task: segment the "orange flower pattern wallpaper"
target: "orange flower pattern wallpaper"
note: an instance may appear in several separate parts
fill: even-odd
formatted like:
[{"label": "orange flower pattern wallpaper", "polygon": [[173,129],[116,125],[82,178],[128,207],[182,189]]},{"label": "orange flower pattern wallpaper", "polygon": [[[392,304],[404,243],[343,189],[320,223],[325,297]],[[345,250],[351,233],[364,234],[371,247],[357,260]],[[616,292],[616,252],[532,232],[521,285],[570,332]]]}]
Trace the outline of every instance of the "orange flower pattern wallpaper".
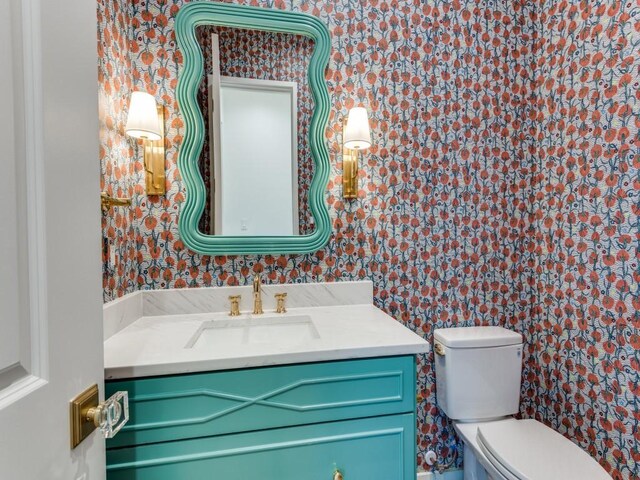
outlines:
[{"label": "orange flower pattern wallpaper", "polygon": [[[182,60],[173,32],[174,18],[186,0],[98,0],[101,186],[112,195],[133,197],[132,208],[116,208],[103,217],[105,302],[136,290],[246,284],[259,271],[272,283],[371,279],[376,305],[430,341],[435,327],[502,324],[525,335],[521,415],[546,422],[592,454],[616,480],[637,478],[640,470],[640,291],[640,5],[637,1],[517,0],[510,2],[463,0],[242,0],[237,3],[305,12],[323,20],[331,31],[333,47],[326,77],[333,105],[326,133],[333,166],[326,195],[334,230],[326,248],[310,255],[207,257],[188,250],[178,236],[177,223],[185,194],[176,162],[184,127],[174,93]],[[140,152],[124,132],[129,94],[138,89],[152,93],[166,108],[167,194],[163,197],[146,197]],[[462,453],[452,428],[436,404],[433,358],[431,353],[418,359],[418,466],[428,469],[422,454],[433,448],[444,461],[460,467]],[[340,123],[350,107],[362,104],[370,110],[374,147],[362,158],[358,199],[346,202],[341,195]]]}]

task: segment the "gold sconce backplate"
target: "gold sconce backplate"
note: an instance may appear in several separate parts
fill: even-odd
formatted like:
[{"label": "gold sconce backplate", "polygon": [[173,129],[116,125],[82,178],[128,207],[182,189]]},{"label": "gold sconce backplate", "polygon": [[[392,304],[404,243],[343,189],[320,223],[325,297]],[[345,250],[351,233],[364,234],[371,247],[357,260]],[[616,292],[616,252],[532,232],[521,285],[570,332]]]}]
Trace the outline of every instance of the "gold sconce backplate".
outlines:
[{"label": "gold sconce backplate", "polygon": [[165,153],[164,138],[165,134],[164,129],[164,109],[162,105],[158,105],[157,108],[161,132],[161,137],[158,141],[143,140],[144,150],[144,163],[146,175],[146,195],[165,195],[166,191],[165,180]]},{"label": "gold sconce backplate", "polygon": [[97,385],[93,385],[73,399],[70,403],[70,416],[71,438],[71,448],[75,448],[79,444],[94,431],[96,427],[93,421],[88,418],[90,409],[99,407],[99,391]]},{"label": "gold sconce backplate", "polygon": [[[343,153],[342,157],[343,171],[342,181],[343,189],[343,198],[348,199],[352,199],[357,198],[358,184],[358,161],[359,155],[357,150],[347,148],[343,146]],[[346,124],[346,117],[343,123],[343,138],[345,138]]]}]

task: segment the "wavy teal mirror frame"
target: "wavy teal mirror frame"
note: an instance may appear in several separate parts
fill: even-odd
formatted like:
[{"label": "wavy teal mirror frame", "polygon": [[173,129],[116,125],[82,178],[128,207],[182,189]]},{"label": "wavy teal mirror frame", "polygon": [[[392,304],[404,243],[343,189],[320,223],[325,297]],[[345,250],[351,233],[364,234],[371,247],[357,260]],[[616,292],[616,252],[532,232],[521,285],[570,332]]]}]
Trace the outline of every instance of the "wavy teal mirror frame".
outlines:
[{"label": "wavy teal mirror frame", "polygon": [[[214,255],[309,253],[319,250],[327,243],[331,232],[330,220],[325,198],[330,166],[328,151],[324,134],[329,113],[329,97],[324,75],[328,63],[331,44],[328,29],[321,21],[310,15],[286,11],[212,2],[192,2],[182,7],[176,16],[175,29],[178,46],[183,55],[183,65],[178,75],[177,94],[178,105],[184,119],[185,132],[178,158],[178,167],[185,184],[186,199],[181,208],[178,225],[181,238],[189,248],[201,254]],[[308,79],[315,105],[309,128],[309,144],[314,163],[314,173],[309,192],[309,204],[315,223],[315,229],[312,234],[295,236],[217,236],[204,234],[197,227],[205,206],[206,187],[198,167],[198,159],[204,143],[204,123],[197,99],[197,91],[203,75],[203,56],[196,37],[196,28],[202,25],[214,25],[302,35],[312,38],[316,44],[309,64]]]}]

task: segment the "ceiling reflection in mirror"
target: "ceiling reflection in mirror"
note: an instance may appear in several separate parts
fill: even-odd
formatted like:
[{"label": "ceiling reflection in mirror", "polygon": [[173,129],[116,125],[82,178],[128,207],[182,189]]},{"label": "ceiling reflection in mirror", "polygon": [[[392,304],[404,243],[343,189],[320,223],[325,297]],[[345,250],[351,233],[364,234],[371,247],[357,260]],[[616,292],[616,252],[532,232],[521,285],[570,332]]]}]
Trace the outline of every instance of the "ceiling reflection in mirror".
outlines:
[{"label": "ceiling reflection in mirror", "polygon": [[205,127],[205,140],[198,164],[206,187],[206,203],[199,225],[201,232],[213,235],[246,236],[283,236],[312,234],[314,227],[308,196],[313,173],[313,163],[308,140],[309,128],[314,106],[308,82],[308,67],[314,47],[314,41],[306,36],[206,25],[195,29],[203,56],[205,73],[197,96]]}]

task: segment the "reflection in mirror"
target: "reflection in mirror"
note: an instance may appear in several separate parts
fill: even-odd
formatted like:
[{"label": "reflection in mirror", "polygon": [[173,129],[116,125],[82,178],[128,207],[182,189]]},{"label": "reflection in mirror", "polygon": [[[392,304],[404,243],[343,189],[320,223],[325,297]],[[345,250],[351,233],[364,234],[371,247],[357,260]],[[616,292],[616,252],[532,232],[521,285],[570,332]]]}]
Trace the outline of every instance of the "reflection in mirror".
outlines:
[{"label": "reflection in mirror", "polygon": [[199,167],[207,189],[206,204],[200,222],[200,231],[214,235],[249,236],[285,236],[310,234],[314,231],[313,217],[310,212],[308,195],[313,173],[313,164],[308,141],[309,125],[313,110],[313,101],[308,83],[307,74],[314,43],[312,39],[298,35],[205,25],[197,28],[196,33],[203,55],[205,71],[197,97],[205,125],[205,140],[199,161]]}]

